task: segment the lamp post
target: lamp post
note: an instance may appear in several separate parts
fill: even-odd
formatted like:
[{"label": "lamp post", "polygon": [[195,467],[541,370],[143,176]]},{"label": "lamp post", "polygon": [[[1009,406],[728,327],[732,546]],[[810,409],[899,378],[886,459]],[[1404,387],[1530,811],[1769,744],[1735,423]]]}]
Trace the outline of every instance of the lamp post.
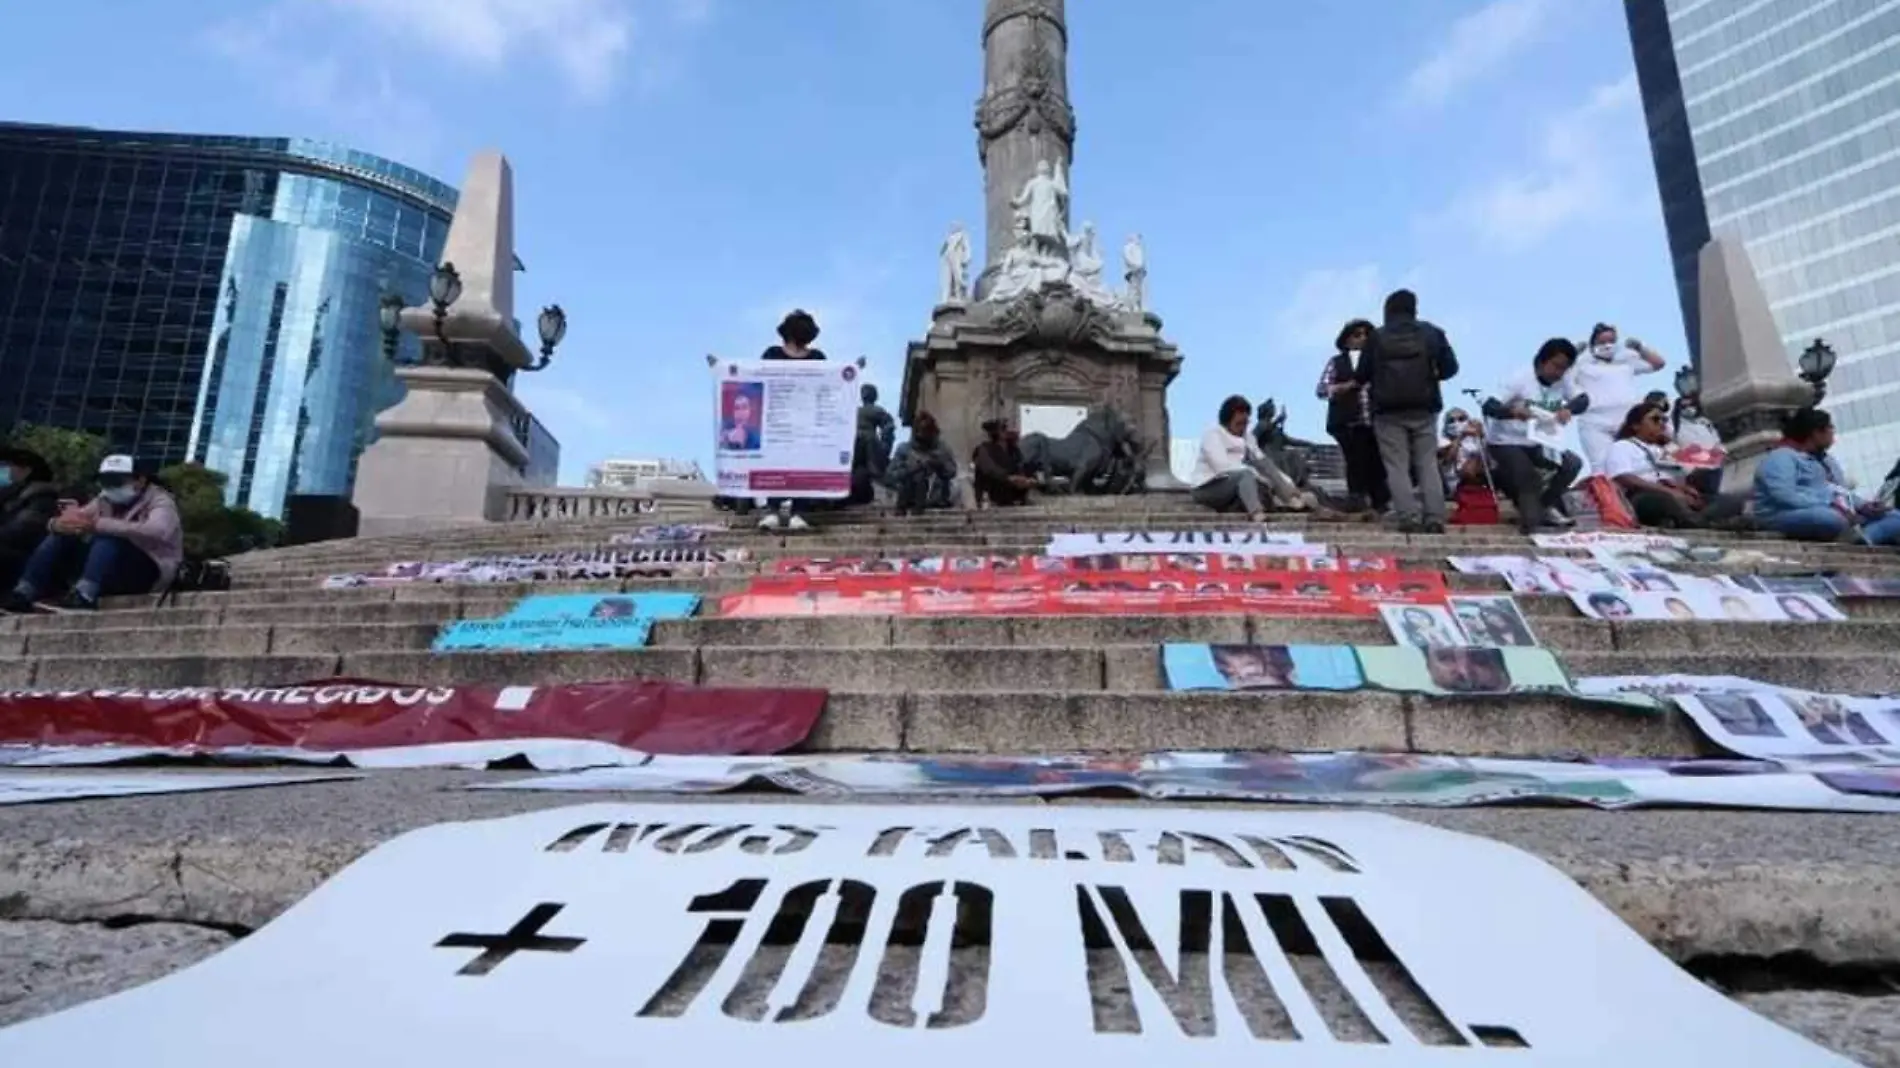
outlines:
[{"label": "lamp post", "polygon": [[537,318],[537,329],[541,342],[540,358],[523,369],[531,371],[539,371],[545,369],[551,360],[555,348],[565,336],[567,325],[565,311],[557,304],[545,307]]},{"label": "lamp post", "polygon": [[382,295],[379,310],[379,320],[381,329],[383,353],[387,361],[394,362],[400,338],[400,321],[401,313],[408,301],[399,294],[392,291]]},{"label": "lamp post", "polygon": [[1837,358],[1834,350],[1821,339],[1817,339],[1798,356],[1799,377],[1810,385],[1814,392],[1814,404],[1818,406],[1826,395],[1826,381],[1835,367]]},{"label": "lamp post", "polygon": [[[445,262],[436,268],[429,279],[428,290],[434,326],[435,347],[425,347],[423,365],[462,369],[486,370],[505,383],[510,382],[516,369],[496,357],[487,346],[455,341],[448,336],[446,328],[451,308],[463,294],[463,283],[453,263]],[[546,370],[567,329],[567,315],[559,305],[550,305],[542,310],[536,321],[541,343],[539,358],[519,369],[530,371]],[[394,361],[400,334],[401,314],[408,302],[398,294],[391,292],[382,297],[379,311],[385,358]]]}]

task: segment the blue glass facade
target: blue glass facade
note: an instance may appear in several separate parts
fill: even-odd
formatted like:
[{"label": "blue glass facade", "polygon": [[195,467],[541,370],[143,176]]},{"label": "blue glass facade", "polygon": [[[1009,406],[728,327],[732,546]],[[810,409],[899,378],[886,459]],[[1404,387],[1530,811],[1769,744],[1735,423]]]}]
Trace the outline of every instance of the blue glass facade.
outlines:
[{"label": "blue glass facade", "polygon": [[[229,475],[231,502],[277,517],[288,494],[350,494],[356,458],[372,437],[374,414],[398,399],[400,390],[381,351],[377,303],[387,287],[420,301],[445,239],[456,191],[427,175],[367,154],[302,140],[149,134],[0,123],[0,383],[0,429],[20,420],[88,430],[117,447],[168,462],[191,458]],[[419,342],[405,336],[398,359],[419,359]]]},{"label": "blue glass facade", "polygon": [[1660,193],[1692,351],[1699,352],[1694,255],[1714,232],[1743,238],[1773,310],[1791,361],[1816,338],[1827,340],[1840,357],[1826,403],[1842,432],[1834,453],[1860,482],[1877,484],[1900,453],[1900,0],[1625,0],[1632,42],[1647,113]]}]

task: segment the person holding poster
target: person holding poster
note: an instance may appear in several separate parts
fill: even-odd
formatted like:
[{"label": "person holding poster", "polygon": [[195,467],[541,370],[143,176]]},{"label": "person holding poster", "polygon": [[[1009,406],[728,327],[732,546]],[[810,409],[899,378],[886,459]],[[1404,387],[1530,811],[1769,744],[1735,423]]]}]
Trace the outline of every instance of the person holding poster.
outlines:
[{"label": "person holding poster", "polygon": [[1507,379],[1496,394],[1486,399],[1481,409],[1487,420],[1486,437],[1501,489],[1517,504],[1520,531],[1530,535],[1549,527],[1568,527],[1575,524],[1562,510],[1563,497],[1582,470],[1582,458],[1553,444],[1573,417],[1589,411],[1590,397],[1577,391],[1575,381],[1569,374],[1577,353],[1575,345],[1564,338],[1551,338],[1538,349],[1531,367]]},{"label": "person holding poster", "polygon": [[1683,481],[1678,471],[1664,462],[1664,447],[1669,439],[1664,411],[1642,403],[1629,408],[1615,439],[1603,459],[1603,470],[1627,497],[1638,521],[1645,526],[1684,529],[1747,525],[1741,514],[1745,502],[1735,498],[1707,498]]},{"label": "person holding poster", "polygon": [[[794,478],[801,483],[824,481],[829,472],[785,471],[784,451],[812,456],[829,450],[831,427],[807,426],[792,431],[798,441],[774,441],[775,430],[767,432],[765,382],[740,380],[720,383],[720,427],[717,445],[720,489],[734,496],[758,497],[750,492],[759,481],[778,483],[788,491]],[[842,440],[840,451],[843,456],[842,490],[835,494],[801,485],[798,497],[765,494],[766,513],[758,525],[762,530],[777,530],[783,521],[794,532],[808,529],[802,498],[848,495],[849,487],[849,461],[854,443],[852,413],[843,412],[836,436]],[[793,309],[776,328],[781,343],[767,347],[758,359],[768,364],[781,361],[826,362],[827,355],[814,344],[821,330],[813,317],[802,309]],[[833,389],[798,378],[786,379],[805,388],[773,393],[775,408],[785,396],[794,408],[810,405],[814,416],[820,418],[834,406],[825,399]],[[799,426],[802,413],[777,411],[770,426]],[[737,378],[740,368],[735,364],[728,368],[728,378]],[[781,509],[790,518],[781,521]],[[856,377],[847,370],[845,380]],[[758,377],[775,377],[762,372]]]}]

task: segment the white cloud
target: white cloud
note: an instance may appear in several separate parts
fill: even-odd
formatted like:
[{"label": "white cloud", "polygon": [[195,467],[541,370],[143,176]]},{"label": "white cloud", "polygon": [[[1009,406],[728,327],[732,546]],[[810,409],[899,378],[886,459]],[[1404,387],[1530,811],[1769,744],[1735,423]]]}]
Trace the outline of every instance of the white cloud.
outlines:
[{"label": "white cloud", "polygon": [[1288,300],[1275,316],[1274,327],[1278,341],[1290,351],[1322,354],[1331,352],[1340,329],[1347,322],[1356,318],[1376,319],[1386,292],[1381,267],[1375,263],[1358,266],[1309,270],[1301,277]]},{"label": "white cloud", "polygon": [[1414,107],[1435,107],[1443,104],[1465,86],[1477,82],[1501,68],[1522,49],[1539,39],[1547,30],[1558,5],[1552,0],[1495,0],[1455,21],[1440,46],[1405,79],[1402,103]]},{"label": "white cloud", "polygon": [[1577,222],[1615,210],[1623,198],[1636,196],[1627,179],[1648,167],[1637,82],[1633,74],[1595,89],[1584,103],[1549,119],[1542,129],[1534,163],[1514,173],[1508,173],[1459,197],[1442,217],[1427,223],[1448,221],[1469,230],[1487,244],[1509,251],[1522,251]]},{"label": "white cloud", "polygon": [[465,62],[499,70],[518,54],[534,55],[551,61],[579,95],[597,100],[611,88],[619,66],[633,39],[633,17],[627,0],[315,0],[322,6],[356,14],[406,47],[430,48]]}]

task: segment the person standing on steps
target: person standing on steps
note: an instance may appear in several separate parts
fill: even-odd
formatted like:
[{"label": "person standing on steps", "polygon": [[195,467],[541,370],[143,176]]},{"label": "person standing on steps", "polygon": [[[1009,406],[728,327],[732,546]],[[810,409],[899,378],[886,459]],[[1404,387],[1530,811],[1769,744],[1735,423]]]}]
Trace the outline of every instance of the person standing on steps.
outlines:
[{"label": "person standing on steps", "polygon": [[1327,403],[1327,432],[1338,444],[1345,462],[1347,487],[1355,508],[1370,507],[1374,513],[1384,513],[1391,503],[1385,471],[1374,432],[1369,391],[1353,378],[1357,365],[1374,325],[1358,318],[1346,324],[1336,339],[1336,353],[1327,360],[1316,390],[1317,397]]},{"label": "person standing on steps", "polygon": [[1535,436],[1549,437],[1591,407],[1591,398],[1575,392],[1575,381],[1569,374],[1578,352],[1575,345],[1565,338],[1550,338],[1540,347],[1530,368],[1507,379],[1483,404],[1490,455],[1502,491],[1517,504],[1520,531],[1528,535],[1548,527],[1568,527],[1575,524],[1561,509],[1562,499],[1582,469],[1582,459],[1574,453],[1536,440]]},{"label": "person standing on steps", "polygon": [[1446,504],[1438,466],[1438,416],[1444,407],[1441,384],[1458,374],[1458,360],[1445,334],[1438,326],[1419,318],[1415,293],[1402,289],[1387,296],[1383,311],[1384,325],[1369,333],[1353,379],[1370,392],[1373,426],[1392,499],[1393,514],[1401,532],[1445,532]]},{"label": "person standing on steps", "polygon": [[[777,328],[780,344],[767,347],[759,359],[766,361],[781,360],[827,360],[826,353],[813,346],[821,330],[814,318],[802,309],[795,309],[786,315]],[[758,525],[761,530],[778,530],[781,524],[780,508],[790,514],[786,524],[791,531],[805,531],[810,526],[801,513],[803,506],[797,499],[777,500],[767,499],[766,513]]]},{"label": "person standing on steps", "polygon": [[1571,372],[1573,392],[1591,397],[1590,409],[1577,420],[1579,439],[1592,474],[1606,473],[1607,456],[1631,407],[1645,399],[1636,380],[1638,376],[1661,371],[1665,361],[1659,353],[1632,337],[1619,349],[1617,327],[1600,322],[1591,329],[1586,349]]}]

